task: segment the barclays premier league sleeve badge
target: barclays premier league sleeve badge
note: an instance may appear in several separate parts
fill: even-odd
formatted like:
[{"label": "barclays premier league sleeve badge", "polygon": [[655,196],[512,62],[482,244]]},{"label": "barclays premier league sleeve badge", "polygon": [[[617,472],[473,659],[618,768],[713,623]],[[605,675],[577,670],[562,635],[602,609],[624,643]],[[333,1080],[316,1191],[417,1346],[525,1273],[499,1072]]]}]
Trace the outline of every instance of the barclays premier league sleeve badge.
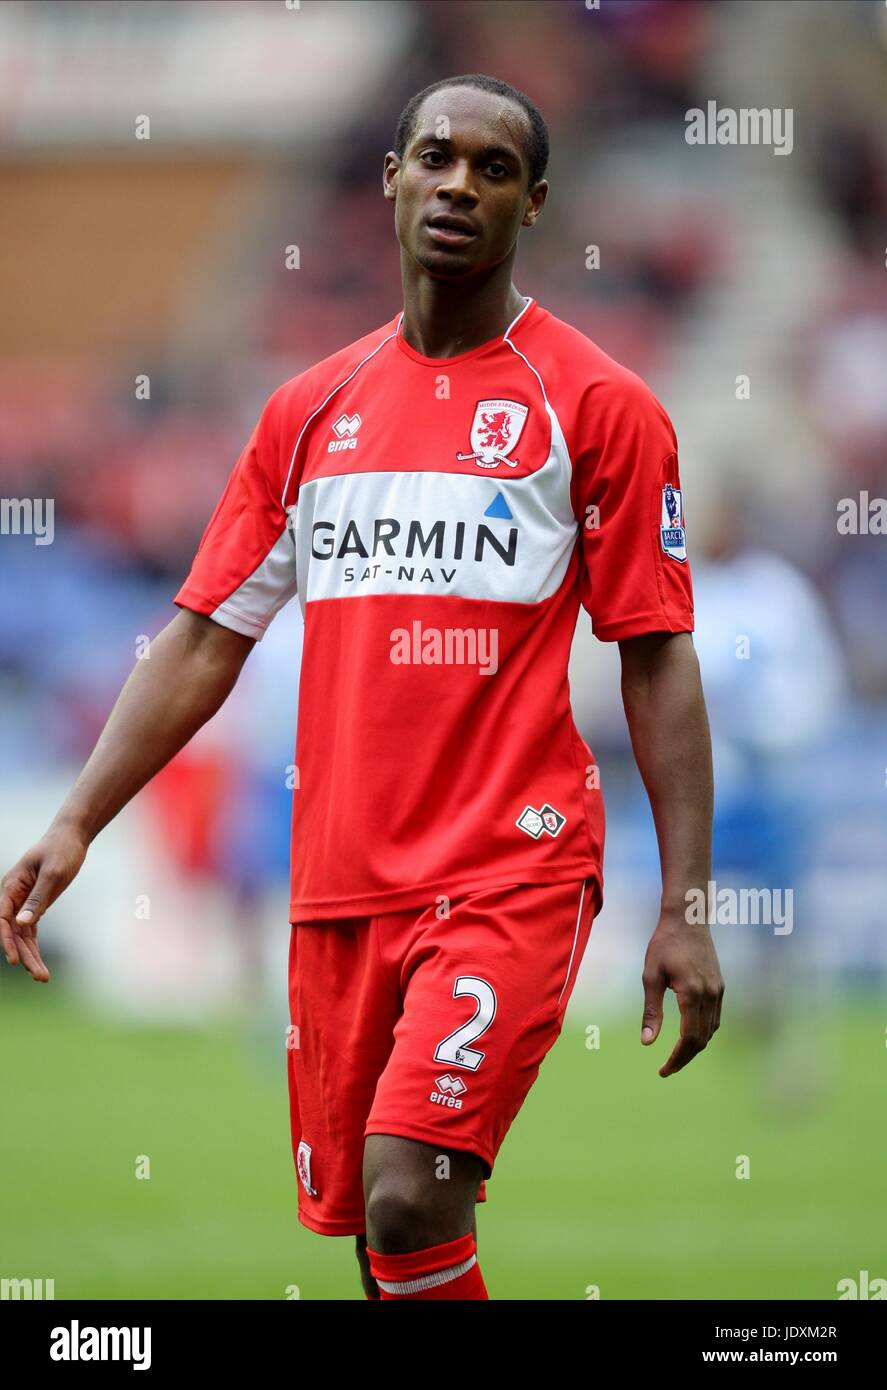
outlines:
[{"label": "barclays premier league sleeve badge", "polygon": [[683,514],[683,502],[682,491],[669,484],[662,489],[661,538],[663,551],[676,561],[683,562],[687,561],[686,536]]}]

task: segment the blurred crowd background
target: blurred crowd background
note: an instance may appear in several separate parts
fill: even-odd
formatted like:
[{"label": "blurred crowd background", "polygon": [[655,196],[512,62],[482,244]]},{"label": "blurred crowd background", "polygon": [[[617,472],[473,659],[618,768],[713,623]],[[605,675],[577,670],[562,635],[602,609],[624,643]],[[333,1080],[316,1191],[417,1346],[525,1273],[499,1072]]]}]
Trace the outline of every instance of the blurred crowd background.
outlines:
[{"label": "blurred crowd background", "polygon": [[[887,496],[887,8],[877,0],[605,0],[601,1],[378,0],[223,3],[43,3],[0,6],[0,495],[54,499],[54,542],[0,535],[0,851],[6,868],[42,832],[89,751],[136,656],[138,641],[164,626],[207,519],[267,396],[283,381],[388,319],[400,308],[399,255],[380,174],[401,107],[417,89],[446,75],[482,70],[530,93],[550,123],[552,192],[539,227],[522,236],[515,283],[646,379],[668,409],[678,434],[702,666],[717,760],[716,883],[794,891],[794,931],[780,936],[764,925],[717,929],[733,1012],[776,1030],[794,1002],[882,990],[887,970],[884,804],[887,796],[887,536],[839,532],[840,499]],[[296,602],[279,615],[222,712],[104,834],[42,932],[46,959],[90,998],[127,1017],[199,1019],[244,1002],[279,1040],[285,1025],[286,898],[300,620]],[[595,641],[581,613],[570,677],[577,723],[601,763],[608,816],[606,898],[572,1008],[640,1008],[639,964],[657,912],[657,844],[623,727],[616,650]],[[687,145],[685,113],[714,99],[721,106],[793,109],[793,149]]]}]

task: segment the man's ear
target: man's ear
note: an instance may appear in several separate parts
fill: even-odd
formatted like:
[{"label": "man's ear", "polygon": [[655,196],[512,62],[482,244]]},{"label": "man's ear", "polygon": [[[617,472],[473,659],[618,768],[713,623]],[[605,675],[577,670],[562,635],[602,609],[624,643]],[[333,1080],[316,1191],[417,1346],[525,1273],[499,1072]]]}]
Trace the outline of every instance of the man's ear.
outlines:
[{"label": "man's ear", "polygon": [[401,167],[401,161],[395,152],[389,151],[385,157],[383,167],[383,193],[386,199],[394,201],[396,197],[398,177]]},{"label": "man's ear", "polygon": [[547,195],[549,186],[546,180],[540,180],[529,193],[529,201],[521,225],[531,227],[541,214]]}]

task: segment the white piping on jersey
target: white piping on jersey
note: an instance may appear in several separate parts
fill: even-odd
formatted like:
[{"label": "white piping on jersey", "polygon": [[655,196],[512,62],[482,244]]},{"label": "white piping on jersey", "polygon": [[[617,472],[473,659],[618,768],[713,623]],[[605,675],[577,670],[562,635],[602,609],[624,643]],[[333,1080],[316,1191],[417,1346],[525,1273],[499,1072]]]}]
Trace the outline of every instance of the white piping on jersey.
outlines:
[{"label": "white piping on jersey", "polygon": [[466,1260],[451,1267],[409,1280],[399,1281],[375,1280],[382,1291],[399,1296],[405,1296],[450,1282],[460,1277],[473,1267],[478,1260],[475,1253]]},{"label": "white piping on jersey", "polygon": [[296,441],[294,448],[281,499],[281,505],[286,511],[286,494],[292,474],[298,449],[305,432],[311,422],[325,407],[332,398],[342,387],[350,382],[360,369],[377,354],[386,343],[397,336],[397,328],[379,343],[376,348],[363,359],[344,380],[337,384],[329,393],[325,399],[306,419]]},{"label": "white piping on jersey", "polygon": [[574,934],[573,942],[564,983],[558,996],[558,1003],[559,1003],[568,982],[577,943],[581,920],[582,908],[584,899],[586,884],[586,880],[583,880]]},{"label": "white piping on jersey", "polygon": [[506,330],[504,335],[504,340],[509,341],[508,336],[521,318],[530,308],[534,301],[532,297],[526,297],[526,302]]},{"label": "white piping on jersey", "polygon": [[573,475],[573,463],[560,422],[548,398],[541,375],[523,352],[518,349],[508,336],[512,329],[529,306],[529,302],[505,333],[504,340],[516,355],[520,357],[537,379],[551,424],[553,435],[556,431],[568,462],[570,470],[571,480]]},{"label": "white piping on jersey", "polygon": [[[528,310],[534,301],[531,297],[526,297],[523,307],[509,325],[505,331],[504,338],[510,333],[524,313]],[[395,328],[395,336],[400,336],[400,330],[404,317],[404,312],[402,309]],[[441,357],[440,362],[448,360]]]},{"label": "white piping on jersey", "polygon": [[533,299],[528,299],[526,304],[506,330],[503,339],[508,345],[526,364],[538,380],[547,409],[551,409],[540,374],[532,365],[524,354],[512,342],[509,335],[520,319],[533,303]]}]

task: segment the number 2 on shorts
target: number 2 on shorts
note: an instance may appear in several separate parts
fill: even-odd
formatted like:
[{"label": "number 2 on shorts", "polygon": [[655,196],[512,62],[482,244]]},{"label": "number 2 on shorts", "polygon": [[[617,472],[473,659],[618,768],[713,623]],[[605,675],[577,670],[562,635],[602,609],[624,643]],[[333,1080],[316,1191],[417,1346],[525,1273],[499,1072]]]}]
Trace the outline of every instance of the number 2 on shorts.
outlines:
[{"label": "number 2 on shorts", "polygon": [[453,997],[471,996],[477,1001],[477,1008],[474,1014],[468,1021],[442,1040],[438,1045],[434,1054],[435,1061],[477,1071],[486,1053],[471,1048],[470,1044],[488,1029],[495,1015],[497,1003],[495,991],[487,981],[474,976],[461,976],[456,979],[453,991]]}]

